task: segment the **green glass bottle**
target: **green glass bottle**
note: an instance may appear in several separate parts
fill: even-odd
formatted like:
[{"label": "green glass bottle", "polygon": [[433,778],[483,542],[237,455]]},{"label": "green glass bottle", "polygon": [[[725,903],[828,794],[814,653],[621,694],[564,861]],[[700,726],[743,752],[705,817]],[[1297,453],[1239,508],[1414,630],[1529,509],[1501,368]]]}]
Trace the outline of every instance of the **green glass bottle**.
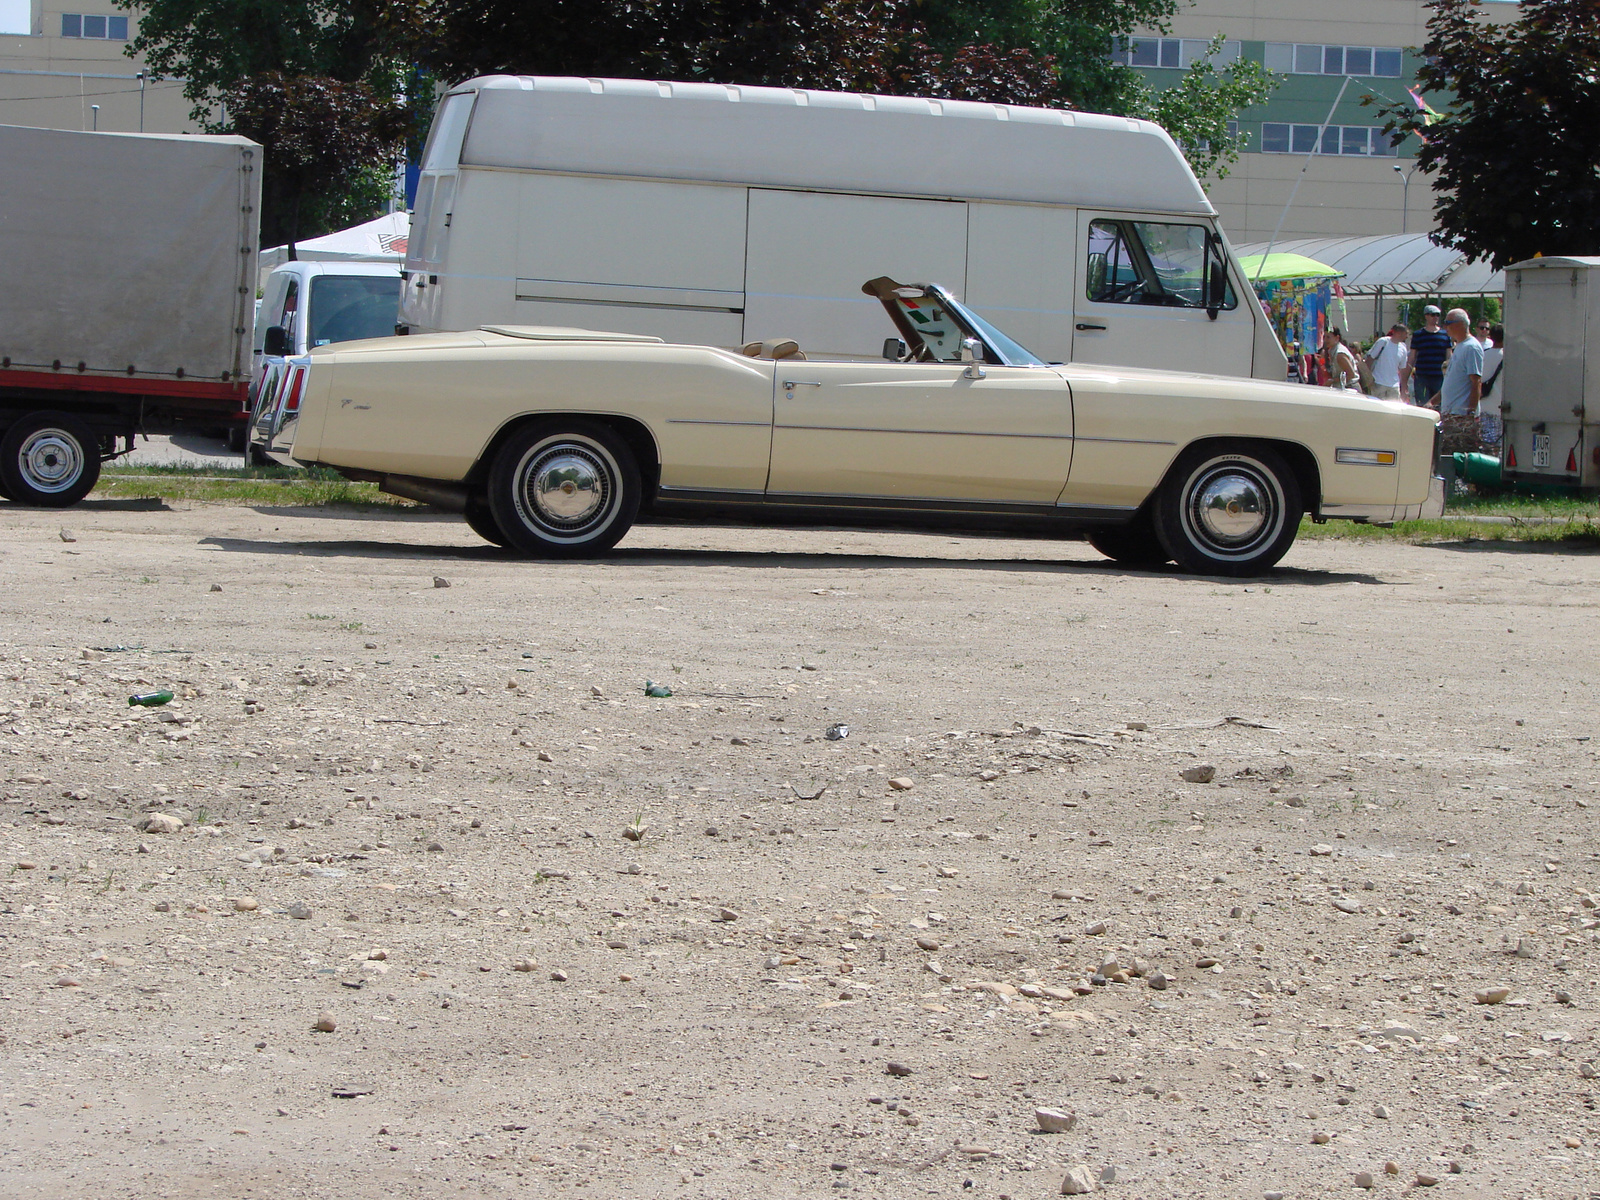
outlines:
[{"label": "green glass bottle", "polygon": [[137,694],[129,696],[128,701],[129,706],[154,707],[166,705],[174,699],[174,693],[169,690],[159,690],[154,692]]}]

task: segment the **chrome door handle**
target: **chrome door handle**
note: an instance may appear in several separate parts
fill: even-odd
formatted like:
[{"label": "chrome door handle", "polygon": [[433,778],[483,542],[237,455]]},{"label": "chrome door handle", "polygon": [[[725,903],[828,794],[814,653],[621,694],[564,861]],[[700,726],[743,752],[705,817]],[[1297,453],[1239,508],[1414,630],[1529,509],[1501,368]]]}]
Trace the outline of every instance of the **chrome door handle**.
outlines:
[{"label": "chrome door handle", "polygon": [[1104,325],[1084,322],[1080,322],[1075,325],[1075,329],[1079,331],[1104,331],[1108,328]]},{"label": "chrome door handle", "polygon": [[822,387],[821,381],[794,381],[784,380],[782,386],[786,389],[791,390],[798,386]]}]

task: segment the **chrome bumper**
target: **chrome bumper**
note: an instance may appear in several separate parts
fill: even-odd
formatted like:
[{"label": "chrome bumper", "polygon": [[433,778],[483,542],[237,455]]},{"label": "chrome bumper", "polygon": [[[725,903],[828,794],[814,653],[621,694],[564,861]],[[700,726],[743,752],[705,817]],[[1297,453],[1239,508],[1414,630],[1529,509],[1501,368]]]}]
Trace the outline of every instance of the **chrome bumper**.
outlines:
[{"label": "chrome bumper", "polygon": [[1443,516],[1445,505],[1445,480],[1439,476],[1432,476],[1430,481],[1427,499],[1419,504],[1407,505],[1351,505],[1323,504],[1320,515],[1327,519],[1340,519],[1379,525],[1389,525],[1399,521],[1439,518]]}]

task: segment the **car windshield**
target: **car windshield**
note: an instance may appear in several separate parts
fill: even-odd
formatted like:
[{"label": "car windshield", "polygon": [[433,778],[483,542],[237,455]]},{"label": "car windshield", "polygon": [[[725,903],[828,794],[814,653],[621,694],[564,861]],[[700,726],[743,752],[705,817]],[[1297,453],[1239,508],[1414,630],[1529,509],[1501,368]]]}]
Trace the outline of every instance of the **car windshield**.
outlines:
[{"label": "car windshield", "polygon": [[986,347],[988,361],[1011,366],[1045,366],[1043,361],[968,308],[939,285],[920,285],[909,287],[897,287],[892,290],[893,303],[926,352],[915,356],[941,362],[958,362],[963,339],[975,337]]},{"label": "car windshield", "polygon": [[308,345],[312,347],[333,343],[393,336],[398,316],[401,282],[398,274],[391,276],[357,276],[319,275],[312,280],[310,294],[310,319]]}]

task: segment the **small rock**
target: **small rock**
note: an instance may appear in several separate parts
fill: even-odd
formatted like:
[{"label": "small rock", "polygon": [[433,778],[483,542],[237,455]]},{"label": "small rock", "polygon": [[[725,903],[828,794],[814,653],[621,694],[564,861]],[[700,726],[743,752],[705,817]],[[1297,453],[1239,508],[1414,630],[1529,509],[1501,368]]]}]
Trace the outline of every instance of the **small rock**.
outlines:
[{"label": "small rock", "polygon": [[530,957],[515,959],[511,965],[512,970],[525,973],[530,973],[537,969],[538,964],[536,960]]},{"label": "small rock", "polygon": [[1309,852],[1311,856],[1316,857],[1331,856],[1333,853],[1333,846],[1326,844],[1316,844],[1311,847]]},{"label": "small rock", "polygon": [[63,988],[74,988],[82,986],[79,980],[70,976],[64,976],[56,979],[55,986]]},{"label": "small rock", "polygon": [[886,1067],[886,1073],[893,1076],[910,1076],[913,1072],[912,1068],[904,1064],[897,1062],[889,1062]]},{"label": "small rock", "polygon": [[255,898],[247,897],[238,897],[233,900],[233,907],[235,911],[244,912],[256,911],[259,907],[259,902]]},{"label": "small rock", "polygon": [[1211,783],[1216,777],[1216,767],[1209,763],[1200,763],[1182,770],[1179,775],[1183,781],[1198,784],[1204,784]]},{"label": "small rock", "polygon": [[209,588],[209,592],[214,593],[219,593],[223,591],[222,585],[216,583],[212,583]]},{"label": "small rock", "polygon": [[953,868],[945,866],[941,866],[936,869],[936,875],[940,878],[956,878],[958,874],[957,870]]},{"label": "small rock", "polygon": [[1355,1173],[1354,1182],[1356,1187],[1364,1189],[1372,1189],[1376,1187],[1376,1181],[1372,1173],[1365,1171]]},{"label": "small rock", "polygon": [[25,859],[20,859],[15,864],[16,869],[21,870],[32,870],[36,869],[37,865],[33,860]]},{"label": "small rock", "polygon": [[537,753],[536,757],[540,762],[549,763],[553,763],[553,757],[548,751],[542,750]]},{"label": "small rock", "polygon": [[1523,937],[1518,939],[1515,951],[1515,956],[1524,959],[1533,959],[1539,957],[1540,943],[1535,939]]},{"label": "small rock", "polygon": [[154,911],[161,913],[167,913],[171,911],[171,904],[167,901],[158,901],[153,905]]},{"label": "small rock", "polygon": [[739,913],[731,908],[725,907],[720,907],[715,918],[718,922],[732,922],[739,919]]},{"label": "small rock", "polygon": [[1108,923],[1104,920],[1096,920],[1085,927],[1084,934],[1088,936],[1099,936],[1105,934],[1108,928]]},{"label": "small rock", "polygon": [[1077,1121],[1076,1114],[1069,1111],[1046,1107],[1040,1107],[1035,1110],[1034,1115],[1039,1128],[1045,1133],[1064,1133],[1073,1129]]},{"label": "small rock", "polygon": [[637,842],[642,840],[646,831],[650,827],[642,824],[631,824],[621,829],[621,836],[628,840]]},{"label": "small rock", "polygon": [[1511,996],[1511,989],[1504,987],[1494,987],[1473,993],[1475,1003],[1483,1005],[1494,1005],[1502,1003]]},{"label": "small rock", "polygon": [[430,841],[426,847],[426,852],[443,852],[444,848],[440,842],[436,841]]},{"label": "small rock", "polygon": [[913,781],[907,777],[895,777],[888,780],[888,785],[890,789],[898,791],[910,790],[913,786]]},{"label": "small rock", "polygon": [[1597,1069],[1595,1064],[1591,1062],[1580,1063],[1579,1073],[1582,1078],[1593,1079],[1597,1077]]},{"label": "small rock", "polygon": [[65,543],[76,543],[77,537],[64,527],[59,530],[60,540]]},{"label": "small rock", "polygon": [[1333,900],[1332,904],[1337,910],[1347,914],[1358,914],[1362,912],[1362,906],[1359,902],[1343,897],[1338,897]]},{"label": "small rock", "polygon": [[712,825],[705,828],[705,836],[712,837],[717,837],[719,834],[718,826]]},{"label": "small rock", "polygon": [[1373,1116],[1378,1119],[1388,1119],[1391,1114],[1385,1105],[1379,1104],[1373,1108]]},{"label": "small rock", "polygon": [[302,920],[310,919],[312,915],[312,911],[309,907],[302,903],[296,902],[288,907],[286,911],[288,916],[293,919]]},{"label": "small rock", "polygon": [[184,821],[172,814],[156,812],[148,815],[138,828],[145,832],[155,834],[174,834],[180,832],[184,826]]},{"label": "small rock", "polygon": [[320,1032],[333,1032],[336,1028],[336,1021],[332,1014],[326,1011],[322,1011],[318,1015],[313,1026],[314,1030]]},{"label": "small rock", "polygon": [[934,939],[926,937],[919,937],[915,939],[915,944],[921,949],[928,952],[937,952],[940,948],[940,943]]},{"label": "small rock", "polygon": [[568,973],[560,969],[550,972],[550,980],[556,982],[566,982],[569,978]]},{"label": "small rock", "polygon": [[1068,1170],[1063,1180],[1060,1190],[1060,1194],[1067,1195],[1079,1195],[1093,1193],[1094,1185],[1090,1170],[1087,1166],[1077,1166]]},{"label": "small rock", "polygon": [[1534,889],[1530,882],[1524,881],[1518,884],[1514,894],[1520,896],[1529,896],[1534,894]]},{"label": "small rock", "polygon": [[1147,984],[1152,990],[1164,991],[1171,985],[1172,981],[1170,977],[1166,975],[1164,971],[1158,969],[1147,976]]},{"label": "small rock", "polygon": [[1100,1181],[1103,1184],[1115,1183],[1117,1176],[1117,1168],[1113,1165],[1108,1165],[1101,1170]]},{"label": "small rock", "polygon": [[1263,1200],[1284,1200],[1284,1193],[1280,1191],[1269,1191],[1263,1193]]},{"label": "small rock", "polygon": [[1325,1145],[1330,1143],[1331,1139],[1331,1135],[1326,1132],[1320,1131],[1312,1133],[1311,1140],[1312,1144],[1317,1145]]},{"label": "small rock", "polygon": [[1419,1172],[1415,1179],[1415,1185],[1422,1187],[1430,1187],[1435,1186],[1439,1182],[1437,1177]]},{"label": "small rock", "polygon": [[1400,1166],[1395,1162],[1391,1160],[1385,1162],[1383,1170],[1386,1175],[1397,1176],[1400,1174]]},{"label": "small rock", "polygon": [[433,587],[437,589],[451,587],[450,581],[440,576],[433,576]]},{"label": "small rock", "polygon": [[829,726],[825,731],[824,736],[826,740],[833,741],[843,740],[849,737],[850,726],[842,723]]}]

